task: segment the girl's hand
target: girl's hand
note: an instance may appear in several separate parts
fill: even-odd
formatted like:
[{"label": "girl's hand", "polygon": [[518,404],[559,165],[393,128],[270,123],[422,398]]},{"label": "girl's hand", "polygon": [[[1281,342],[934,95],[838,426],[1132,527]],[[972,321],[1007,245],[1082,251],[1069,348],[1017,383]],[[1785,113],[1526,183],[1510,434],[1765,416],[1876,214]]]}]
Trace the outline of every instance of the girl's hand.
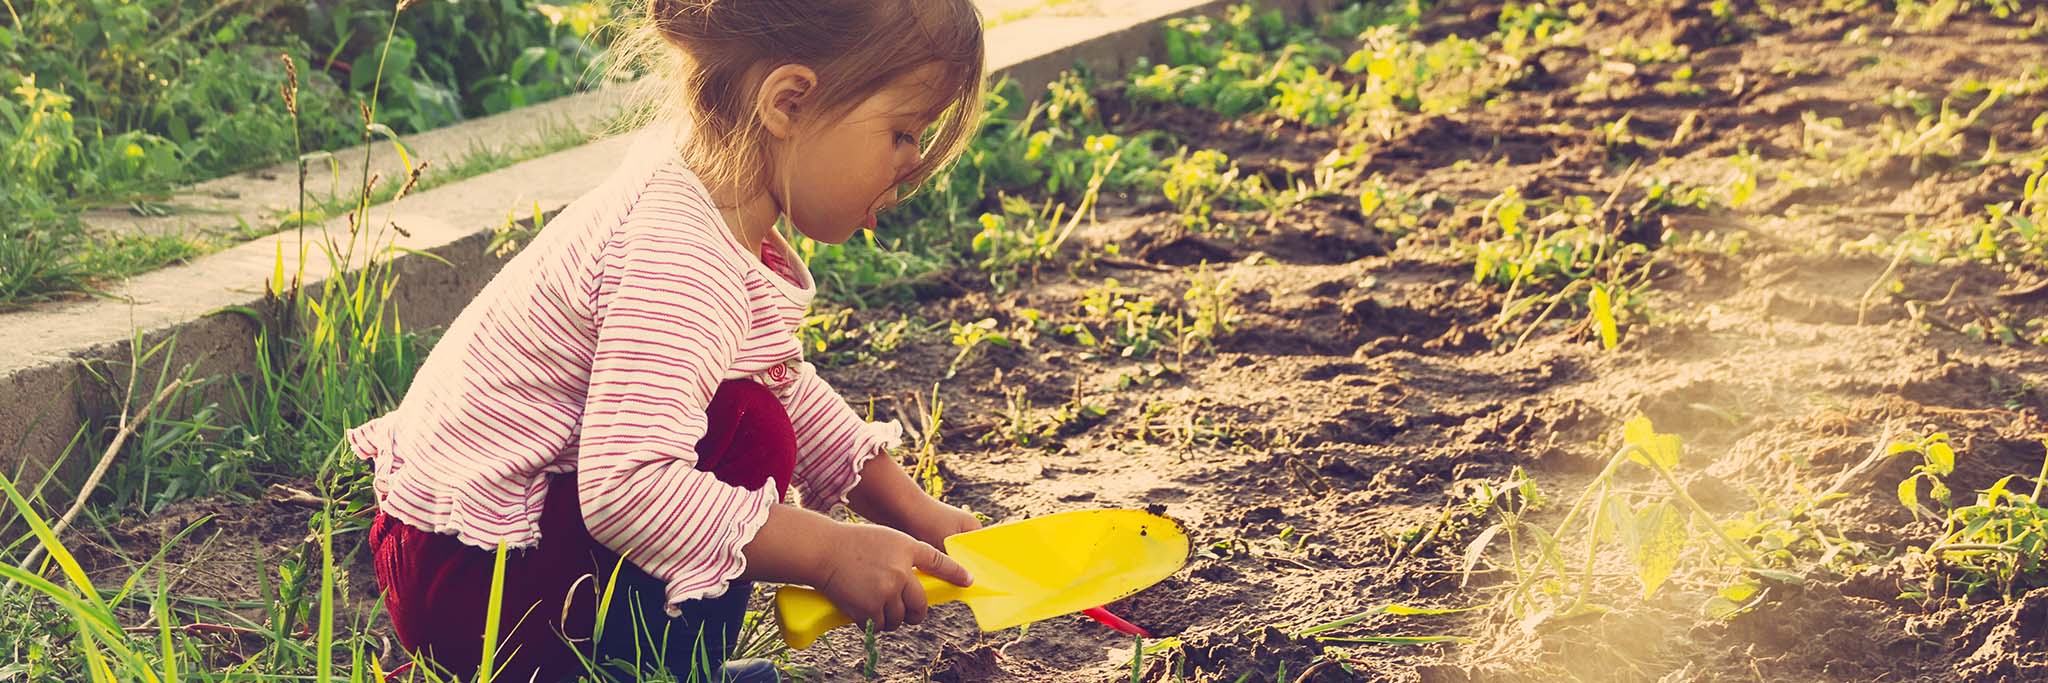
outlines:
[{"label": "girl's hand", "polygon": [[901,520],[902,529],[913,537],[935,548],[945,549],[944,539],[956,534],[980,529],[982,525],[977,517],[967,511],[925,496],[923,503]]},{"label": "girl's hand", "polygon": [[831,558],[826,580],[816,587],[834,604],[857,623],[870,623],[879,631],[889,631],[905,624],[920,624],[926,619],[928,607],[924,590],[913,570],[919,570],[959,586],[970,586],[973,580],[965,569],[937,549],[902,532],[882,526],[863,524],[844,524],[835,540],[836,551]]}]

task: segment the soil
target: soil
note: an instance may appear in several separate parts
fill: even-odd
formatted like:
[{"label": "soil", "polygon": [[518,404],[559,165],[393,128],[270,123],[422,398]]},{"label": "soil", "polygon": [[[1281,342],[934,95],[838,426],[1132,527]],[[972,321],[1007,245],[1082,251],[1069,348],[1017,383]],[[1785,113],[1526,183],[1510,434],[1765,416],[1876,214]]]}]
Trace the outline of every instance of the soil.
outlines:
[{"label": "soil", "polygon": [[[2042,264],[1900,263],[1896,291],[1878,288],[1892,257],[1852,245],[1983,214],[1983,205],[2019,197],[2025,173],[1971,163],[1993,139],[2001,151],[2040,148],[2031,120],[2048,107],[2044,93],[2011,97],[1968,132],[1966,153],[1839,178],[1802,158],[1803,112],[1840,118],[1853,137],[1873,140],[1892,111],[1875,100],[1898,86],[1940,96],[1962,78],[2012,78],[2048,62],[2043,40],[1979,12],[1920,33],[1873,11],[1726,28],[1701,10],[1665,14],[1601,3],[1584,45],[1668,39],[1689,48],[1699,95],[1660,93],[1679,64],[1631,65],[1580,47],[1546,49],[1491,106],[1407,121],[1394,139],[1370,140],[1369,172],[1432,202],[1416,228],[1397,235],[1369,226],[1352,199],[1310,201],[1278,215],[1217,212],[1237,232],[1191,232],[1158,206],[1112,206],[1070,246],[1076,255],[1117,244],[1123,257],[1046,269],[1004,293],[965,272],[912,305],[856,312],[855,321],[994,319],[1013,330],[1029,308],[1071,318],[1083,291],[1116,283],[1175,308],[1192,282],[1229,278],[1241,319],[1209,347],[1142,360],[1103,358],[1051,334],[983,352],[945,380],[955,348],[942,334],[919,336],[877,360],[824,370],[844,395],[914,424],[911,395],[939,385],[944,498],[1002,522],[1085,507],[1159,507],[1187,527],[1199,552],[1183,571],[1110,610],[1177,643],[1138,665],[1144,681],[2019,681],[2048,679],[2048,588],[1998,598],[1908,597],[1935,573],[1906,550],[1940,534],[1897,502],[1895,487],[1913,465],[1902,458],[1856,468],[1887,437],[1944,430],[1961,453],[1948,485],[1961,495],[2042,467],[2048,353],[1963,334],[1972,323],[2048,317],[2048,296],[2027,293],[2048,274]],[[1522,623],[1494,608],[1436,616],[1372,616],[1340,632],[1346,637],[1464,636],[1462,643],[1347,645],[1292,634],[1382,604],[1453,608],[1489,604],[1510,578],[1498,546],[1466,582],[1460,571],[1466,547],[1491,520],[1459,511],[1475,488],[1527,471],[1554,502],[1535,521],[1551,525],[1620,444],[1620,424],[1640,412],[1687,445],[1678,473],[1693,497],[1718,516],[1791,505],[1837,485],[1846,495],[1811,516],[1871,549],[1864,561],[1769,585],[1753,609],[1723,620],[1700,612],[1716,583],[1683,573],[1648,601],[1630,581],[1614,580],[1605,612]],[[1644,310],[1625,323],[1620,347],[1607,351],[1578,319],[1496,328],[1506,293],[1474,282],[1463,245],[1486,233],[1481,206],[1509,187],[1529,198],[1613,196],[1611,220],[1639,240],[1663,243]],[[942,605],[927,626],[881,637],[880,673],[891,681],[1111,681],[1131,678],[1134,641],[1076,616],[983,635],[963,607]],[[1103,103],[1125,126],[1167,126],[1189,145],[1223,148],[1250,168],[1305,169],[1337,143],[1331,134],[1184,112],[1149,112]],[[1778,171],[1739,209],[1642,211],[1644,176],[1719,184],[1738,148],[1756,152]],[[1006,436],[1004,414],[1020,399],[1043,421],[1076,395],[1107,412],[1022,446]],[[795,658],[823,680],[859,680],[860,638],[841,632]],[[210,524],[272,553],[293,537],[250,519],[273,514],[272,503],[250,503]],[[1487,7],[1439,9],[1425,33],[1470,35],[1491,25]],[[1643,142],[1612,148],[1593,128],[1626,115]],[[141,547],[183,524],[152,519],[118,527]],[[1708,235],[1742,237],[1740,252],[1679,246]],[[254,588],[231,580],[194,586],[247,596]],[[1680,145],[1668,142],[1690,116],[1692,131]],[[1596,72],[1611,81],[1605,88],[1580,87]]]}]

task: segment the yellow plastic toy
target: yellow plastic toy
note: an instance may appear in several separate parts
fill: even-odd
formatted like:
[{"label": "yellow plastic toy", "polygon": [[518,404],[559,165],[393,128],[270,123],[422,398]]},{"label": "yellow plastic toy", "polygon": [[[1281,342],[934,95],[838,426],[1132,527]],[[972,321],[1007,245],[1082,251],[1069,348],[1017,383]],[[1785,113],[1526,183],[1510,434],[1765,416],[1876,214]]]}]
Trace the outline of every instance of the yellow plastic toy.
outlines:
[{"label": "yellow plastic toy", "polygon": [[[1093,608],[1127,597],[1168,577],[1184,565],[1189,555],[1189,538],[1174,520],[1140,510],[1074,510],[951,536],[945,543],[948,555],[968,570],[976,582],[964,589],[920,572],[929,605],[959,600],[969,606],[983,631],[994,631]],[[776,595],[777,619],[786,643],[794,649],[805,649],[826,631],[852,622],[821,594],[808,588],[785,586]]]}]

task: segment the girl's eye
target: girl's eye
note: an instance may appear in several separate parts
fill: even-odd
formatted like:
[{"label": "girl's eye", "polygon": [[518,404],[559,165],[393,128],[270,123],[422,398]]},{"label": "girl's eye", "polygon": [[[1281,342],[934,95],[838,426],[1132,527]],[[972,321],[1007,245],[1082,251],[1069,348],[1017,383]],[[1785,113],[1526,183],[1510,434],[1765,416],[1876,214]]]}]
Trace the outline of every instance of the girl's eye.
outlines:
[{"label": "girl's eye", "polygon": [[917,136],[913,134],[899,131],[896,134],[895,140],[897,144],[911,145],[915,145],[919,142]]}]

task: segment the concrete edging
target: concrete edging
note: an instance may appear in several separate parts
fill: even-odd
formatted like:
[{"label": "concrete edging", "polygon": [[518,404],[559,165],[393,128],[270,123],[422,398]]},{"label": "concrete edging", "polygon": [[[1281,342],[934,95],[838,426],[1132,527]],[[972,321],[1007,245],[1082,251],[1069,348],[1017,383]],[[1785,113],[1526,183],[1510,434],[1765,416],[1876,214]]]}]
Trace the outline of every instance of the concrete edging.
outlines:
[{"label": "concrete edging", "polygon": [[[103,447],[104,435],[88,434],[84,447],[66,457],[66,446],[81,429],[110,424],[120,416],[119,393],[95,379],[87,364],[125,365],[134,339],[149,345],[176,335],[175,353],[153,362],[142,377],[153,377],[159,362],[203,376],[247,377],[255,363],[255,324],[246,317],[222,311],[257,305],[281,253],[291,271],[299,250],[295,234],[281,232],[178,266],[136,276],[109,292],[114,298],[52,304],[0,316],[0,337],[10,341],[0,356],[0,472],[28,487],[55,468],[55,491],[44,493],[45,502],[68,501]],[[433,256],[403,255],[392,261],[402,277],[393,299],[404,325],[413,329],[446,325],[505,263],[487,251],[494,227],[556,211],[598,184],[624,153],[625,137],[596,141],[371,208],[369,226],[399,225],[410,235],[397,238],[394,245]],[[1216,13],[1243,0],[1140,0],[1119,4],[1115,16],[1035,17],[997,26],[988,33],[990,76],[1005,75],[1034,96],[1061,71],[1080,65],[1098,74],[1123,74],[1141,57],[1156,58],[1165,51],[1160,22],[1177,17]],[[457,142],[511,129],[513,135],[552,115],[583,122],[604,120],[610,95],[603,92],[565,98],[559,102],[408,138],[408,148],[453,155]],[[1329,9],[1336,0],[1269,0],[1262,4],[1298,14]],[[332,275],[324,256],[315,248],[305,264],[306,281],[317,282]],[[243,197],[214,181],[193,187],[187,196]],[[338,218],[319,227],[320,233],[341,243],[348,241],[348,221]],[[256,178],[270,188],[293,171],[282,165]],[[398,167],[387,148],[382,174]],[[264,198],[256,195],[237,206],[260,206]],[[147,399],[148,387],[137,387],[137,403]],[[360,180],[360,166],[343,170]],[[296,183],[286,183],[283,192],[296,194]]]}]

